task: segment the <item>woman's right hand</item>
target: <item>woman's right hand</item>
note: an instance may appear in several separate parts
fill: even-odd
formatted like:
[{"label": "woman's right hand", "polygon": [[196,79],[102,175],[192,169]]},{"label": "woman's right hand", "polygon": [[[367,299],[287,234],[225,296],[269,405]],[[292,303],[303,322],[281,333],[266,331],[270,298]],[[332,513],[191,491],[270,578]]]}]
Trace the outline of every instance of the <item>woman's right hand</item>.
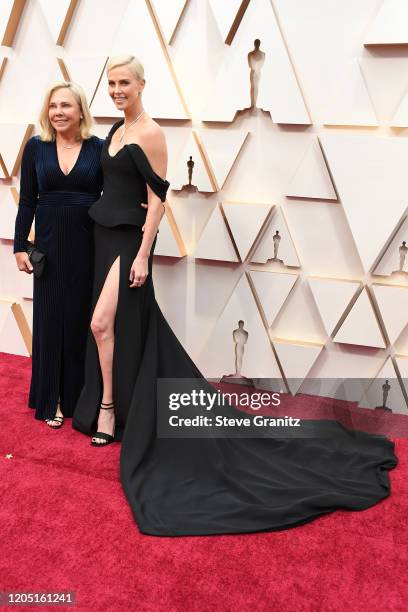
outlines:
[{"label": "woman's right hand", "polygon": [[27,273],[30,274],[33,272],[33,267],[29,259],[27,252],[19,252],[15,253],[15,255],[16,260],[17,264],[19,270]]}]

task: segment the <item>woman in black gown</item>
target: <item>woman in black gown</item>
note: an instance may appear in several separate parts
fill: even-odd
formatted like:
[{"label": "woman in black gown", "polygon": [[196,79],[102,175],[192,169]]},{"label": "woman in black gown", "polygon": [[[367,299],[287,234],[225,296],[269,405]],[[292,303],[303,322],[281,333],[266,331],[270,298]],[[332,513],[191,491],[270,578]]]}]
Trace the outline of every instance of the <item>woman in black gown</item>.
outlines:
[{"label": "woman in black gown", "polygon": [[[132,56],[111,59],[108,65],[109,92],[117,107],[124,111],[125,119],[113,126],[104,145],[101,159],[104,175],[104,195],[89,211],[95,222],[95,274],[92,327],[88,342],[86,364],[86,382],[74,414],[73,427],[93,437],[93,445],[105,446],[114,439],[121,440],[121,481],[141,533],[164,536],[219,534],[277,530],[295,526],[337,509],[362,510],[389,496],[389,472],[397,464],[393,443],[385,438],[347,430],[335,421],[306,421],[304,437],[256,438],[211,437],[178,439],[156,435],[156,405],[159,379],[195,379],[197,390],[215,391],[204,378],[173,333],[156,302],[151,275],[156,232],[169,183],[164,179],[167,161],[165,141],[160,128],[144,113],[140,96],[145,83],[141,66]],[[233,417],[243,413],[228,405],[222,413]],[[148,212],[137,205],[148,201]]]},{"label": "woman in black gown", "polygon": [[102,140],[90,134],[91,118],[85,96],[81,88],[73,83],[61,82],[54,85],[46,94],[40,120],[42,134],[31,138],[26,144],[22,160],[19,206],[15,226],[14,250],[19,270],[31,274],[32,268],[27,253],[27,238],[35,216],[35,246],[45,254],[46,262],[42,277],[34,278],[33,301],[33,337],[32,374],[28,405],[35,410],[35,417],[56,429],[62,425],[64,416],[72,416],[84,379],[84,356],[90,317],[93,271],[93,224],[87,209],[100,197],[102,186],[102,174],[100,164]]}]

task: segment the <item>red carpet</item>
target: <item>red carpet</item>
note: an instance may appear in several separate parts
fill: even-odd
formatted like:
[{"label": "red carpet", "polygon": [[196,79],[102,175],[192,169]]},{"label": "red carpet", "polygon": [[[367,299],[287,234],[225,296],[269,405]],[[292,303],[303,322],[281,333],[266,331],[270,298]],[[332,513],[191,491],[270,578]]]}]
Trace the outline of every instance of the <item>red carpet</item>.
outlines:
[{"label": "red carpet", "polygon": [[[406,576],[408,564],[408,440],[396,439],[396,450],[400,465],[391,472],[392,492],[390,498],[363,512],[337,512],[300,527],[286,531],[255,535],[176,538],[158,538],[140,535],[132,519],[119,482],[119,444],[103,449],[92,449],[87,438],[72,430],[69,419],[60,431],[51,431],[44,423],[34,419],[34,412],[26,407],[30,370],[30,359],[0,353],[0,452],[1,530],[0,591],[75,591],[76,609],[90,611],[225,611],[229,610],[328,611],[407,611],[408,591]],[[23,609],[43,610],[56,608],[35,606]]]}]

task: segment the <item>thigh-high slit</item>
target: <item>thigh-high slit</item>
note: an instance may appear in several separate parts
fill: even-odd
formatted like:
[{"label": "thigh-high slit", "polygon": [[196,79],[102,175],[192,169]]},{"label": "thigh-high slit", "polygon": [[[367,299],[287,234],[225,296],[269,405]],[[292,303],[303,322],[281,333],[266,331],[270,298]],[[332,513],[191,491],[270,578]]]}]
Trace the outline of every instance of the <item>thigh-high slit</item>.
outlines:
[{"label": "thigh-high slit", "polygon": [[109,270],[97,301],[93,314],[91,322],[91,328],[98,347],[99,360],[102,373],[103,387],[103,401],[110,403],[112,400],[112,367],[114,343],[114,326],[118,301],[120,269],[120,255],[118,255]]},{"label": "thigh-high slit", "polygon": [[[137,144],[125,145],[113,158],[108,151],[111,135],[123,124],[123,120],[114,125],[105,142],[101,157],[104,174],[103,196],[91,209],[90,213],[95,222],[95,281],[93,291],[94,308],[113,262],[120,256],[118,301],[115,320],[112,381],[116,418],[115,438],[122,441],[120,460],[120,474],[123,487],[139,529],[144,533],[159,536],[200,535],[236,533],[284,529],[310,521],[318,516],[338,509],[363,510],[386,498],[390,492],[389,471],[397,464],[393,442],[384,437],[348,430],[335,421],[304,420],[303,429],[314,434],[311,438],[292,437],[289,432],[282,437],[241,438],[217,437],[193,438],[160,437],[156,432],[157,415],[168,419],[168,406],[157,405],[157,388],[159,379],[193,379],[197,391],[214,392],[176,337],[155,300],[152,278],[153,245],[149,259],[149,275],[142,287],[130,288],[129,272],[142,240],[142,226],[147,215],[139,203],[147,202],[147,184],[164,203],[169,183],[155,173],[144,150]],[[86,381],[74,414],[73,426],[89,435],[94,434],[103,390],[96,343],[90,331],[86,359]],[[241,412],[228,405],[222,413],[232,417],[243,416]]]},{"label": "thigh-high slit", "polygon": [[[113,400],[115,407],[115,439],[121,440],[131,400],[131,392],[139,369],[146,331],[146,327],[143,323],[149,315],[148,306],[154,294],[151,276],[152,268],[152,255],[149,259],[149,274],[144,284],[140,287],[130,288],[129,274],[134,259],[140,246],[143,234],[140,227],[127,225],[110,228],[95,224],[95,271],[92,306],[93,313],[109,273],[115,261],[119,256],[119,280],[118,297],[114,327],[114,343],[112,369]],[[91,330],[89,330],[87,345],[85,373],[86,384],[82,390],[73,418],[73,427],[91,436],[96,430],[99,408],[103,392],[103,384],[96,341]]]}]

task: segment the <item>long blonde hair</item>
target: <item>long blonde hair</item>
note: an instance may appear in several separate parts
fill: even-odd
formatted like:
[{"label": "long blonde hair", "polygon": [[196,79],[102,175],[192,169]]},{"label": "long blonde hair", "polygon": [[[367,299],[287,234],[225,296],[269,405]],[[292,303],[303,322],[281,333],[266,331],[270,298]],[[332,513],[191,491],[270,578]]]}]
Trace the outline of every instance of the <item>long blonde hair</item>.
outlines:
[{"label": "long blonde hair", "polygon": [[91,129],[93,122],[85,94],[82,88],[77,84],[71,81],[61,81],[54,84],[46,93],[39,119],[39,122],[42,130],[40,136],[41,140],[48,142],[55,140],[56,133],[49,119],[49,105],[52,94],[57,90],[64,88],[69,89],[72,94],[79,105],[82,116],[80,123],[80,135],[82,139],[88,139],[92,136]]},{"label": "long blonde hair", "polygon": [[144,80],[144,68],[140,61],[136,57],[132,55],[119,55],[110,58],[107,63],[106,70],[106,75],[112,69],[119,66],[127,66],[134,76],[139,80]]}]

